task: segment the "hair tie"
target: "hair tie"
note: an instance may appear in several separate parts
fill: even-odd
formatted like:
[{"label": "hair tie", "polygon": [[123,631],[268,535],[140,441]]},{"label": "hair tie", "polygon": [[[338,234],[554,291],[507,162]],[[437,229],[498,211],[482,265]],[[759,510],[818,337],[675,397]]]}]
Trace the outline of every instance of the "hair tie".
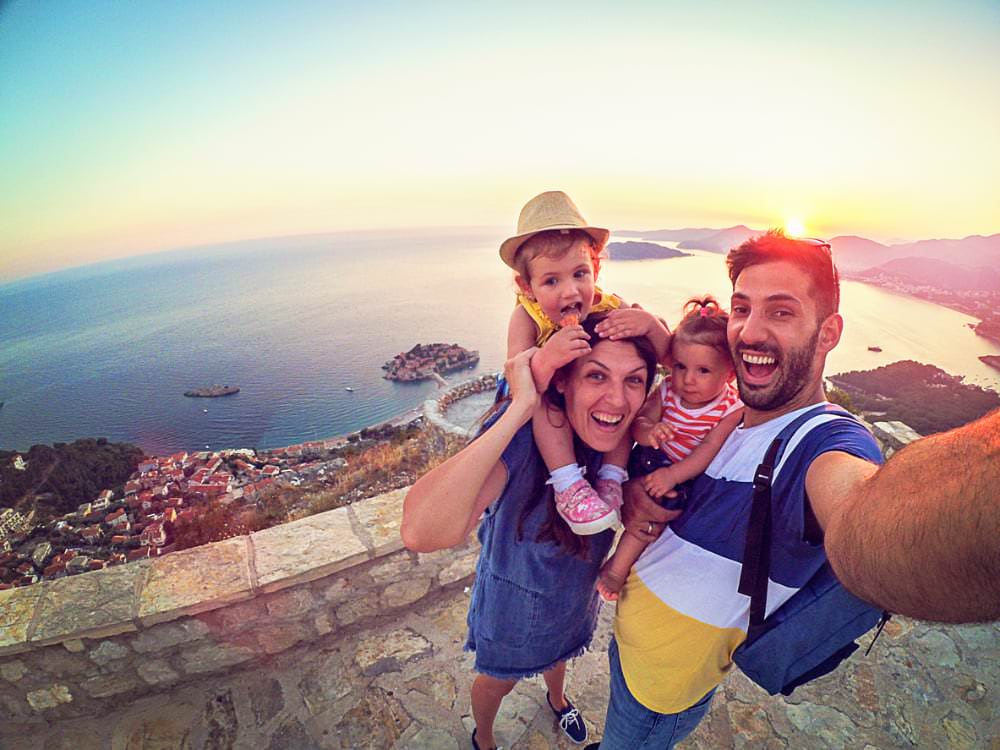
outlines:
[{"label": "hair tie", "polygon": [[712,310],[708,305],[703,304],[699,312],[700,317],[705,318],[710,317]]}]

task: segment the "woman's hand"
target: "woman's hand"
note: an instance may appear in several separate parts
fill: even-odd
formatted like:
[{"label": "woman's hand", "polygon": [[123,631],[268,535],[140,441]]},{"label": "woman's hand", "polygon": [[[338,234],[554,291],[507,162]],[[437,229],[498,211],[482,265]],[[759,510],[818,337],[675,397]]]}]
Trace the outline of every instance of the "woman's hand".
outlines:
[{"label": "woman's hand", "polygon": [[521,352],[505,362],[504,367],[504,375],[509,385],[512,399],[511,409],[518,410],[524,421],[530,418],[539,403],[540,398],[531,369],[531,359],[540,350],[536,347],[532,347]]},{"label": "woman's hand", "polygon": [[[623,485],[623,491],[624,503],[622,509],[623,524],[626,531],[644,543],[648,543],[656,539],[662,532],[668,522],[676,518],[681,514],[681,510],[669,510],[658,505],[656,501],[650,497],[643,488],[640,480],[631,480]],[[672,490],[667,496],[674,496],[676,492]]]}]

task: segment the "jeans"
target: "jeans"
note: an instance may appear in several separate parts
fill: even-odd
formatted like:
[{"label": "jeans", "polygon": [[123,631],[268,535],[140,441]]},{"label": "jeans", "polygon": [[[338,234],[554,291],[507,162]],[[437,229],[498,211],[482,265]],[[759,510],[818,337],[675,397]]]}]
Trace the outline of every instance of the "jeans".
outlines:
[{"label": "jeans", "polygon": [[600,750],[669,750],[691,733],[708,711],[715,692],[714,688],[690,708],[675,714],[663,714],[652,711],[638,702],[629,692],[623,676],[616,642],[612,639],[609,650],[610,674],[610,695]]}]

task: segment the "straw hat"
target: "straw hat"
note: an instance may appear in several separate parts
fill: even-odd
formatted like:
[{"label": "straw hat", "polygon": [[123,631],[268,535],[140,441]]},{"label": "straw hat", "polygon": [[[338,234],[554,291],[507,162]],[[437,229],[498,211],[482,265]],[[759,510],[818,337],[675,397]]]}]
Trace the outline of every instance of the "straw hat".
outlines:
[{"label": "straw hat", "polygon": [[579,229],[590,235],[601,249],[607,242],[611,233],[606,229],[589,226],[570,197],[562,191],[546,191],[532,198],[522,209],[518,221],[517,230],[518,234],[504,241],[500,248],[500,256],[504,263],[513,268],[513,261],[518,249],[529,239],[538,233],[549,230],[558,230]]}]

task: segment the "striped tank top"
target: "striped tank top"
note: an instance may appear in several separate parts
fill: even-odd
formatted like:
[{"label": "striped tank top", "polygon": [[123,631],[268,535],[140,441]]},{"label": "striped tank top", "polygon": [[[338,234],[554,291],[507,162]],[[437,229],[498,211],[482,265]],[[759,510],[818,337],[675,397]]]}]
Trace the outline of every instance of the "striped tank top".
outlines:
[{"label": "striped tank top", "polygon": [[680,396],[672,388],[670,372],[668,372],[660,386],[662,409],[662,421],[667,424],[674,430],[675,436],[673,440],[663,446],[664,452],[672,462],[676,463],[686,458],[692,451],[722,419],[743,406],[736,388],[732,383],[728,383],[716,399],[704,406],[691,409],[682,405]]}]

